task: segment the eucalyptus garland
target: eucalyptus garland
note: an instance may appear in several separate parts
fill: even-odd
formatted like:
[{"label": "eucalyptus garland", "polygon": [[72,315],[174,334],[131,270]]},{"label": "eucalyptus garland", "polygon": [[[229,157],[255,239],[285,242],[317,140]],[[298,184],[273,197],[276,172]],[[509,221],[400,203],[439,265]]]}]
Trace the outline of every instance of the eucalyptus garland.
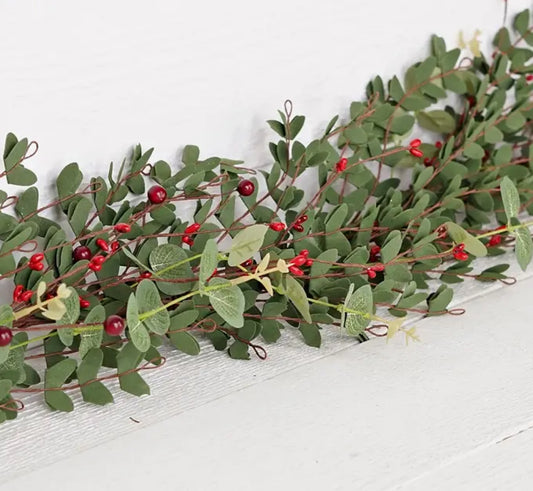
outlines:
[{"label": "eucalyptus garland", "polygon": [[[497,264],[483,271],[476,267],[476,257],[500,255],[512,247],[523,270],[532,259],[533,246],[528,223],[518,218],[533,213],[532,81],[533,31],[528,10],[516,16],[511,30],[500,28],[494,39],[494,51],[489,58],[480,53],[460,60],[461,49],[448,50],[442,37],[431,38],[431,55],[408,68],[403,79],[375,77],[367,86],[366,99],[350,103],[348,118],[333,117],[320,137],[307,144],[297,139],[306,119],[294,113],[288,101],[276,120],[267,121],[276,140],[269,144],[272,162],[268,172],[247,169],[242,161],[217,157],[202,158],[196,145],[184,147],[181,166],[151,160],[153,149],[144,151],[139,144],[118,169],[111,165],[106,176],[85,176],[75,162],[62,169],[56,180],[57,199],[42,207],[35,176],[28,162],[37,150],[37,144],[8,133],[3,156],[5,170],[0,176],[10,184],[24,188],[16,197],[0,190],[0,277],[5,290],[13,292],[11,301],[0,306],[0,422],[15,418],[24,406],[23,393],[40,392],[50,409],[72,411],[71,393],[79,390],[86,402],[102,405],[114,401],[105,381],[116,379],[121,390],[138,396],[150,393],[141,371],[162,366],[161,346],[169,345],[187,355],[198,355],[201,337],[234,359],[248,359],[252,353],[264,358],[267,344],[276,342],[287,329],[298,330],[307,346],[320,347],[322,329],[339,329],[361,342],[371,335],[393,335],[400,331],[416,340],[415,330],[401,325],[409,311],[431,316],[448,313],[454,284],[466,280],[507,281],[508,264]],[[194,204],[192,218],[179,213],[186,201]],[[317,188],[298,187],[303,177]],[[58,210],[64,219],[51,219]]]}]

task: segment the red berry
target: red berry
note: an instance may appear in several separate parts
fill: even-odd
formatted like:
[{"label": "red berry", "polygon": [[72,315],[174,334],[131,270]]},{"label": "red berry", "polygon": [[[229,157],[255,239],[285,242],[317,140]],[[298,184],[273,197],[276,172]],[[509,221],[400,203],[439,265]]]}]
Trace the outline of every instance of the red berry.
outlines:
[{"label": "red berry", "polygon": [[4,347],[9,345],[10,344],[13,337],[11,329],[8,328],[3,326],[4,327],[0,327],[0,347]]},{"label": "red berry", "polygon": [[26,302],[30,300],[33,295],[34,292],[30,290],[27,290],[21,294],[20,299],[22,302]]},{"label": "red berry", "polygon": [[14,288],[13,293],[13,301],[16,302],[20,301],[20,297],[24,290],[24,288],[22,285],[18,285]]},{"label": "red berry", "polygon": [[149,189],[147,194],[149,201],[153,204],[160,204],[164,202],[166,200],[167,196],[167,191],[162,186],[158,185],[154,185]]},{"label": "red berry", "polygon": [[305,273],[298,267],[294,266],[289,266],[288,268],[290,273],[296,276],[301,276]]},{"label": "red berry", "polygon": [[270,226],[268,227],[274,231],[279,232],[285,229],[285,224],[284,224],[280,222],[275,222],[268,225]]},{"label": "red berry", "polygon": [[491,236],[488,243],[488,246],[496,246],[500,244],[502,239],[500,235],[493,235],[495,236]]},{"label": "red berry", "polygon": [[290,265],[295,266],[302,266],[306,263],[307,259],[305,256],[298,255],[289,262]]},{"label": "red berry", "polygon": [[384,271],[385,267],[384,265],[380,263],[381,264],[376,264],[371,268],[373,271],[378,272]]},{"label": "red berry", "polygon": [[378,245],[375,245],[371,247],[370,252],[371,255],[376,255],[380,253],[381,249],[382,248]]},{"label": "red berry", "polygon": [[116,252],[120,247],[120,243],[118,241],[114,241],[110,243],[111,250],[112,252]]},{"label": "red berry", "polygon": [[456,245],[454,249],[454,252],[459,252],[464,251],[465,247],[465,245],[464,243],[460,243]]},{"label": "red berry", "polygon": [[255,186],[253,182],[249,180],[242,180],[239,184],[237,188],[237,190],[241,196],[249,196],[253,194],[255,190]]},{"label": "red berry", "polygon": [[298,232],[303,232],[304,230],[303,226],[297,223],[293,227],[294,230]]},{"label": "red berry", "polygon": [[428,167],[432,165],[432,159],[431,159],[427,157],[425,158],[424,158],[423,162],[426,167]]},{"label": "red berry", "polygon": [[306,261],[305,266],[312,266],[312,265],[314,261],[312,258],[308,258]]},{"label": "red berry", "polygon": [[249,259],[240,264],[241,266],[247,268],[245,267],[249,267],[253,265],[253,260],[251,259]]},{"label": "red berry", "polygon": [[101,255],[96,255],[92,258],[91,263],[99,265],[102,265],[105,261],[105,257]]},{"label": "red berry", "polygon": [[100,238],[96,240],[96,243],[97,247],[104,251],[109,251],[109,246],[107,242],[103,239]]},{"label": "red berry", "polygon": [[466,98],[470,106],[474,106],[476,104],[476,100],[474,96],[468,95]]},{"label": "red berry", "polygon": [[348,161],[346,158],[342,158],[337,162],[336,167],[336,171],[338,172],[342,172],[346,169]]},{"label": "red berry", "polygon": [[131,230],[131,226],[125,223],[119,223],[114,226],[114,230],[119,233],[129,233]]},{"label": "red berry", "polygon": [[531,82],[529,81],[533,81],[533,74],[529,74],[525,76],[526,80],[526,81]]},{"label": "red berry", "polygon": [[90,264],[89,262],[88,268],[92,270],[93,271],[97,272],[101,270],[103,265],[91,262]]},{"label": "red berry", "polygon": [[417,148],[410,148],[409,151],[411,154],[412,155],[416,157],[421,157],[423,156],[423,152]]},{"label": "red berry", "polygon": [[442,148],[442,144],[443,145],[441,141],[436,141],[435,143],[435,147],[438,149]]},{"label": "red berry", "polygon": [[417,138],[412,140],[409,145],[412,148],[418,148],[421,144],[422,143],[420,139]]},{"label": "red berry", "polygon": [[193,223],[186,228],[184,232],[187,234],[192,234],[198,232],[201,226],[201,225],[197,223]]},{"label": "red berry", "polygon": [[33,255],[32,255],[30,259],[30,263],[37,263],[41,262],[44,258],[44,254],[42,253],[37,253]]},{"label": "red berry", "polygon": [[308,216],[307,215],[303,215],[299,217],[296,221],[296,223],[300,224],[303,223],[308,220]]},{"label": "red berry", "polygon": [[84,299],[81,297],[79,297],[79,303],[81,308],[84,309],[88,308],[90,306],[90,302],[88,300]]},{"label": "red berry", "polygon": [[455,259],[460,261],[464,261],[468,260],[469,257],[467,253],[463,251],[456,251],[458,252],[454,252],[454,257]]},{"label": "red berry", "polygon": [[77,246],[73,251],[73,257],[74,261],[86,260],[90,260],[92,256],[92,252],[91,251],[88,247],[84,246]]},{"label": "red berry", "polygon": [[124,330],[125,326],[125,322],[124,322],[123,318],[117,315],[110,315],[104,322],[104,329],[107,334],[113,336],[117,336],[121,335]]},{"label": "red berry", "polygon": [[299,255],[307,257],[309,255],[309,251],[307,249],[303,249],[299,254]]},{"label": "red berry", "polygon": [[182,237],[182,242],[192,247],[194,243],[193,239],[190,236],[186,235]]},{"label": "red berry", "polygon": [[34,263],[36,262],[30,262],[29,265],[30,269],[34,270],[35,271],[42,271],[44,268],[44,264],[40,262]]},{"label": "red berry", "polygon": [[366,268],[366,273],[369,279],[374,279],[377,275],[375,271],[371,268],[367,269]]},{"label": "red berry", "polygon": [[148,271],[144,271],[139,275],[141,279],[147,279],[152,277],[152,273]]}]

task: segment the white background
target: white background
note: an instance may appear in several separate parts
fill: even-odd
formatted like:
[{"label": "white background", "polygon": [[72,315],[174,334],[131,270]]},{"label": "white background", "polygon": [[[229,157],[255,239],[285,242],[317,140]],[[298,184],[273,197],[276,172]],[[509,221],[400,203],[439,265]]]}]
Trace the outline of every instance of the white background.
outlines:
[{"label": "white background", "polygon": [[[388,348],[380,340],[339,352],[351,343],[331,337],[322,351],[310,350],[291,337],[278,346],[267,363],[227,361],[222,355],[171,359],[167,368],[148,376],[154,395],[146,399],[121,398],[115,406],[99,410],[81,405],[70,415],[49,414],[40,402],[33,402],[17,422],[0,428],[0,468],[8,481],[1,489],[55,489],[66,485],[84,489],[158,489],[261,489],[275,485],[280,489],[383,489],[401,486],[426,489],[440,483],[443,489],[530,489],[521,445],[533,440],[526,431],[502,456],[500,439],[528,427],[532,419],[531,398],[521,396],[529,390],[532,369],[524,335],[524,297],[506,292],[508,303],[499,294],[477,302],[470,317],[426,320],[423,343],[407,351],[400,342]],[[273,117],[288,97],[309,120],[301,139],[314,136],[335,113],[344,114],[352,100],[359,100],[371,75],[393,76],[427,53],[430,34],[439,33],[455,47],[460,29],[469,37],[479,27],[484,42],[501,26],[504,0],[388,1],[337,0],[329,3],[304,0],[155,1],[0,1],[0,57],[2,64],[0,135],[11,131],[38,141],[41,149],[30,165],[42,178],[41,190],[48,195],[59,168],[74,160],[88,173],[106,169],[111,160],[120,161],[136,142],[156,147],[155,157],[177,164],[181,147],[189,142],[199,145],[203,154],[245,159],[248,166],[269,165],[267,143],[271,137],[264,121]],[[529,1],[509,0],[511,12],[531,6]],[[516,319],[500,313],[512,304]],[[500,326],[507,323],[512,327],[510,340]]]}]

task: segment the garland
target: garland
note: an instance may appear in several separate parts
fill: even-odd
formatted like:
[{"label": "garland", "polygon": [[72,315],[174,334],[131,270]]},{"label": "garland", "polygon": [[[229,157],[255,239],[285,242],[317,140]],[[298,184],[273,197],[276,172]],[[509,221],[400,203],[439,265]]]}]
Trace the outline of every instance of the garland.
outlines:
[{"label": "garland", "polygon": [[[519,215],[533,212],[532,79],[533,34],[528,10],[515,17],[512,32],[503,27],[495,36],[492,58],[479,55],[459,61],[460,49],[447,50],[443,38],[433,36],[430,56],[408,68],[402,83],[396,76],[386,83],[378,76],[368,84],[366,100],[351,103],[347,120],[334,116],[320,137],[306,144],[296,139],[305,121],[304,115],[293,115],[290,101],[269,125],[279,139],[269,145],[273,161],[270,171],[258,173],[238,161],[219,157],[201,158],[197,146],[185,146],[179,170],[162,161],[150,162],[152,151],[136,146],[130,158],[116,170],[112,164],[106,177],[86,177],[75,163],[67,165],[57,176],[57,200],[40,207],[36,178],[26,163],[37,151],[37,143],[7,135],[3,157],[6,183],[25,187],[16,197],[0,190],[0,277],[12,292],[12,302],[0,306],[0,422],[15,418],[24,405],[20,397],[27,392],[41,392],[50,409],[72,411],[71,391],[80,391],[85,401],[101,405],[114,401],[104,381],[116,378],[121,389],[137,396],[150,393],[141,372],[164,364],[159,348],[168,344],[190,356],[200,353],[199,336],[233,358],[266,357],[265,343],[276,343],[284,329],[298,329],[307,345],[320,347],[321,329],[335,327],[363,342],[370,334],[391,336],[401,330],[410,339],[416,339],[416,331],[401,324],[409,311],[432,315],[448,313],[454,290],[448,285],[469,279],[507,282],[507,264],[498,264],[482,271],[476,270],[475,257],[500,255],[512,247],[523,269],[532,259],[533,246],[528,223],[520,223]],[[184,222],[178,209],[191,200],[196,206],[192,220]],[[312,194],[297,186],[305,174],[319,184]],[[46,217],[58,209],[65,219],[58,222]],[[376,314],[378,308],[393,314],[385,319]]]}]

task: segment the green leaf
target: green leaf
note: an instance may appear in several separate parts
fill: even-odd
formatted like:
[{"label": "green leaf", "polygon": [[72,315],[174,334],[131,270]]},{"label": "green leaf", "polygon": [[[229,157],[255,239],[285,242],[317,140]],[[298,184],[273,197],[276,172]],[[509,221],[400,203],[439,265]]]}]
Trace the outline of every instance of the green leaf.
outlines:
[{"label": "green leaf", "polygon": [[467,143],[463,153],[464,156],[468,158],[475,159],[482,159],[484,156],[484,150],[479,144],[471,142]]},{"label": "green leaf", "polygon": [[458,244],[460,243],[464,243],[466,251],[472,254],[477,257],[482,257],[487,255],[487,250],[484,244],[480,240],[475,237],[458,225],[452,222],[447,222],[443,225],[445,225],[451,238]]},{"label": "green leaf", "polygon": [[370,322],[373,311],[373,298],[371,286],[367,284],[360,287],[349,297],[343,308],[358,312],[346,312],[345,328],[347,333],[352,336],[357,336],[363,333]]},{"label": "green leaf", "polygon": [[381,250],[381,259],[383,263],[387,263],[393,260],[397,256],[400,251],[402,244],[402,238],[400,230],[394,230],[388,235],[384,244]]},{"label": "green leaf", "polygon": [[[113,397],[109,390],[99,381],[94,380],[98,377],[98,373],[103,361],[103,352],[99,349],[90,349],[87,353],[77,369],[77,374],[81,392],[84,400],[93,404],[104,405],[113,402]],[[93,382],[89,383],[92,379]]]},{"label": "green leaf", "polygon": [[143,357],[143,353],[136,349],[133,343],[130,342],[123,346],[117,357],[117,371],[119,375],[119,381],[121,389],[136,396],[150,394],[150,390],[147,384],[137,371],[131,371],[136,368]]},{"label": "green leaf", "polygon": [[69,223],[72,229],[76,236],[80,235],[83,231],[87,222],[89,215],[93,205],[91,201],[87,197],[82,197],[76,202],[71,202],[68,209],[68,217]]},{"label": "green leaf", "polygon": [[[170,326],[170,319],[167,309],[161,309],[163,306],[158,289],[152,281],[145,279],[139,283],[136,291],[136,295],[140,317],[142,321],[149,330],[157,334],[165,334]],[[150,312],[158,310],[154,314]],[[147,315],[149,312],[151,315]]]},{"label": "green leaf", "polygon": [[427,112],[423,111],[418,111],[416,115],[418,123],[421,127],[435,132],[444,133],[450,133],[454,131],[456,126],[454,118],[447,112],[443,110],[435,110]]},{"label": "green leaf", "polygon": [[229,324],[233,327],[240,328],[244,326],[244,318],[243,316],[245,304],[245,298],[242,292],[238,286],[232,285],[230,281],[222,278],[215,277],[210,280],[209,284],[209,288],[214,287],[218,288],[206,291],[214,310]]},{"label": "green leaf", "polygon": [[25,190],[18,198],[15,207],[16,212],[22,217],[25,217],[33,213],[37,210],[39,197],[39,193],[37,187],[30,187]]},{"label": "green leaf", "polygon": [[[45,389],[56,389],[62,387],[65,382],[75,370],[77,365],[76,360],[69,358],[65,358],[46,370],[45,375]],[[53,409],[68,412],[72,411],[74,407],[71,399],[63,390],[47,390],[45,393],[45,402]]]},{"label": "green leaf", "polygon": [[198,355],[200,352],[200,346],[198,342],[194,336],[189,333],[185,331],[179,331],[177,332],[169,332],[169,337],[170,341],[175,348],[189,355]]},{"label": "green leaf", "polygon": [[157,286],[160,291],[168,295],[177,295],[189,291],[192,287],[193,281],[184,281],[193,277],[187,254],[182,248],[174,244],[164,244],[157,247],[150,253],[149,260],[151,266],[157,278],[169,281],[157,281]]},{"label": "green leaf", "polygon": [[81,357],[84,358],[88,351],[94,348],[99,348],[102,341],[103,334],[103,323],[106,317],[105,308],[101,305],[97,305],[88,313],[84,321],[84,324],[102,324],[102,325],[96,326],[94,330],[92,329],[88,330],[84,329],[79,331],[81,340],[80,341],[79,352]]},{"label": "green leaf", "polygon": [[37,180],[36,176],[33,172],[26,168],[21,163],[25,156],[28,149],[28,140],[25,138],[19,141],[13,133],[9,133],[6,137],[4,152],[3,156],[5,168],[7,173],[6,177],[8,184],[27,186],[35,184]]},{"label": "green leaf", "polygon": [[529,229],[525,228],[519,228],[514,231],[513,234],[515,237],[515,252],[519,265],[524,272],[531,261],[533,254],[533,243]]},{"label": "green leaf", "polygon": [[218,264],[218,251],[216,241],[213,239],[209,239],[206,243],[202,255],[200,262],[199,280],[201,285],[204,285],[207,281],[212,275]]},{"label": "green leaf", "polygon": [[513,23],[514,28],[519,34],[523,36],[527,33],[529,25],[529,15],[530,17],[529,9],[525,9],[515,16]]},{"label": "green leaf", "polygon": [[503,134],[498,128],[493,126],[494,127],[489,127],[486,131],[484,136],[487,143],[493,144],[498,143],[503,140],[504,136]]},{"label": "green leaf", "polygon": [[242,230],[233,238],[229,254],[228,263],[231,266],[236,266],[249,259],[261,249],[265,235],[268,230],[268,226],[261,224],[257,224],[248,227]]},{"label": "green leaf", "polygon": [[308,323],[312,323],[312,321],[310,313],[309,304],[305,290],[299,282],[291,276],[287,274],[286,278],[286,294],[289,299],[300,313],[304,319]]},{"label": "green leaf", "polygon": [[64,168],[59,174],[56,181],[58,196],[61,201],[60,204],[63,210],[67,210],[68,206],[72,201],[72,197],[77,191],[83,179],[83,175],[77,163],[71,163]]},{"label": "green leaf", "polygon": [[76,324],[80,315],[80,306],[78,294],[74,288],[68,287],[71,293],[69,297],[61,300],[66,309],[64,314],[56,323],[58,331],[58,335],[62,343],[67,346],[71,345],[73,341],[73,335],[74,331],[72,327],[61,328],[62,325],[67,325]]},{"label": "green leaf", "polygon": [[309,346],[319,348],[321,345],[321,337],[320,330],[316,324],[312,323],[300,323],[299,329],[304,339],[305,343]]},{"label": "green leaf", "polygon": [[518,191],[516,187],[509,177],[505,176],[501,181],[500,186],[501,194],[505,212],[508,222],[510,222],[511,218],[515,218],[518,216],[520,205],[520,199]]},{"label": "green leaf", "polygon": [[148,331],[139,318],[139,310],[137,300],[135,294],[131,292],[129,299],[128,299],[126,315],[128,330],[132,343],[139,352],[146,352],[151,345],[150,338]]}]

